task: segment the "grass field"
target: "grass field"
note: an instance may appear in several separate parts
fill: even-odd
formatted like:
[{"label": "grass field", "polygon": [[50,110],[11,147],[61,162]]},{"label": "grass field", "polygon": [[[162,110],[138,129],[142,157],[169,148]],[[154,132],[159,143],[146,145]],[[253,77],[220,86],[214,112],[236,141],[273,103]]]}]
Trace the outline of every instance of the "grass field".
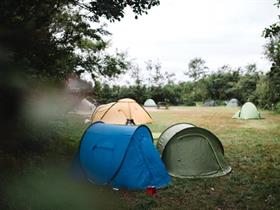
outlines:
[{"label": "grass field", "polygon": [[[9,183],[8,201],[11,202],[11,195],[13,195],[13,203],[6,204],[7,209],[18,209],[23,206],[27,209],[76,209],[78,204],[79,209],[103,209],[96,206],[94,201],[109,197],[110,202],[115,200],[113,209],[156,209],[160,210],[179,209],[268,209],[280,209],[280,116],[266,111],[261,111],[263,119],[259,120],[237,120],[231,118],[237,109],[221,107],[170,107],[170,110],[149,110],[154,122],[149,127],[156,136],[173,123],[188,122],[207,129],[216,134],[224,146],[226,160],[233,169],[231,173],[223,177],[204,179],[181,179],[173,178],[171,185],[158,191],[154,197],[147,196],[144,191],[136,191],[120,190],[115,192],[107,187],[95,187],[91,184],[84,184],[84,188],[76,184],[69,188],[69,179],[63,186],[64,191],[58,186],[62,184],[57,181],[54,189],[49,189],[53,184],[53,180],[60,180],[57,176],[58,172],[44,169],[41,165],[36,167],[40,171],[28,176],[29,172],[20,172],[23,174],[21,184]],[[64,121],[53,122],[54,127],[59,130],[60,138],[56,144],[62,147],[57,149],[59,155],[55,156],[57,163],[61,163],[62,172],[69,166],[73,153],[78,147],[79,140],[86,126],[83,122],[83,118],[69,114]],[[52,192],[58,193],[62,198],[63,204],[54,201],[56,208],[51,206],[43,207],[39,200],[53,199]],[[34,191],[28,191],[28,193],[40,193],[41,188],[48,189],[48,195],[44,193],[36,199],[24,196],[29,185],[33,186]],[[33,159],[28,165],[34,168]],[[97,208],[88,208],[92,203]],[[69,193],[72,189],[77,191],[73,194]],[[40,160],[40,164],[45,162],[51,161]],[[34,187],[35,183],[39,183],[39,187]],[[98,193],[105,193],[100,197]],[[23,182],[25,187],[20,187]],[[72,201],[78,198],[77,202]],[[2,202],[7,201],[2,198]],[[91,188],[95,189],[94,193]]]},{"label": "grass field", "polygon": [[125,197],[130,206],[135,207],[136,202],[139,206],[155,209],[280,209],[280,116],[272,113],[263,111],[261,112],[263,119],[259,120],[237,120],[231,118],[237,109],[222,107],[171,107],[170,110],[163,110],[150,112],[154,120],[154,124],[149,126],[154,133],[160,133],[167,127],[172,124],[180,122],[188,122],[204,128],[208,129],[218,136],[225,148],[225,157],[227,161],[233,169],[232,173],[226,176],[218,178],[202,179],[193,180],[187,179],[173,179],[172,185],[166,189],[160,190],[155,199],[148,199],[146,203],[141,200],[142,195],[138,193],[124,193]]}]

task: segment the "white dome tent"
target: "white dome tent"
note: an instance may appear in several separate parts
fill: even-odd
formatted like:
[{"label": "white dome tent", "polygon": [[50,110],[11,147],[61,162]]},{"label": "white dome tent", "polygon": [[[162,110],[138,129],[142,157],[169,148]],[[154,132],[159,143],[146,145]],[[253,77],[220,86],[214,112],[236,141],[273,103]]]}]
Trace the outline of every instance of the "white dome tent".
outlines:
[{"label": "white dome tent", "polygon": [[239,101],[237,99],[233,98],[228,102],[227,102],[226,106],[229,107],[238,107],[239,105]]},{"label": "white dome tent", "polygon": [[144,107],[156,107],[157,106],[154,100],[152,99],[147,99],[144,104]]}]

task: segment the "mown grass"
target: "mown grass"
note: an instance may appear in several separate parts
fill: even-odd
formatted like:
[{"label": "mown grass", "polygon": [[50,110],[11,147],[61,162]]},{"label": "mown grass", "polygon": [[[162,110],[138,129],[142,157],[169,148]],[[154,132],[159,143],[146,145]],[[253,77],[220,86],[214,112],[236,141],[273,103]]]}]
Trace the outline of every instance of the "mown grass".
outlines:
[{"label": "mown grass", "polygon": [[270,112],[262,111],[263,120],[238,120],[230,118],[238,110],[222,107],[172,107],[168,110],[149,110],[155,122],[148,126],[156,136],[173,123],[188,122],[209,130],[219,137],[225,148],[225,159],[233,169],[231,173],[223,177],[204,179],[183,179],[173,178],[171,185],[158,191],[154,197],[147,196],[144,191],[134,191],[122,190],[115,192],[109,187],[97,187],[90,183],[75,182],[68,177],[69,168],[74,154],[78,147],[81,136],[88,125],[83,123],[85,118],[73,115],[68,115],[64,118],[49,122],[49,130],[55,133],[49,143],[49,148],[44,154],[28,155],[24,158],[15,157],[10,154],[1,153],[0,164],[5,170],[1,171],[0,209],[29,209],[33,210],[42,209],[48,210],[53,209],[79,209],[83,210],[92,209],[156,209],[160,210],[175,209],[280,209],[280,115],[276,115]]},{"label": "mown grass", "polygon": [[237,109],[231,109],[223,107],[203,107],[181,108],[173,107],[168,111],[156,111],[151,114],[155,120],[156,124],[149,127],[154,132],[158,132],[171,124],[181,122],[188,122],[204,128],[208,129],[217,135],[225,147],[225,157],[228,163],[232,166],[233,170],[229,175],[218,178],[192,180],[188,179],[173,179],[172,185],[166,189],[164,189],[160,192],[168,195],[156,199],[163,210],[167,205],[169,209],[280,209],[280,116],[269,112],[262,111],[263,120],[242,120],[230,119]]}]

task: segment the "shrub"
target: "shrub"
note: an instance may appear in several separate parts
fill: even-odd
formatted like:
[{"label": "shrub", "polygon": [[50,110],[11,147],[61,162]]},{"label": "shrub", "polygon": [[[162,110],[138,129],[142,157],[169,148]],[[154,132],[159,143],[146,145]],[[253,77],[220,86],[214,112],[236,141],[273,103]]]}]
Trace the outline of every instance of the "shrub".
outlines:
[{"label": "shrub", "polygon": [[280,101],[276,103],[275,109],[276,113],[279,113],[280,115]]},{"label": "shrub", "polygon": [[190,98],[188,98],[184,100],[183,103],[185,106],[196,106],[196,105],[195,101]]}]

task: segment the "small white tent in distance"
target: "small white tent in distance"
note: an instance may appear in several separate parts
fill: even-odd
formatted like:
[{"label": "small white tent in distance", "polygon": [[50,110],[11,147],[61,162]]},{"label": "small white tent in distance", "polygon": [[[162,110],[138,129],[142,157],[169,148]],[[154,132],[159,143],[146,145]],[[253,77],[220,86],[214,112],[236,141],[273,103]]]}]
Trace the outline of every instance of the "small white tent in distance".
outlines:
[{"label": "small white tent in distance", "polygon": [[233,98],[229,101],[228,102],[226,105],[226,107],[238,107],[239,105],[239,101],[237,99]]},{"label": "small white tent in distance", "polygon": [[144,107],[156,107],[157,106],[154,100],[152,99],[147,99],[144,104]]}]

